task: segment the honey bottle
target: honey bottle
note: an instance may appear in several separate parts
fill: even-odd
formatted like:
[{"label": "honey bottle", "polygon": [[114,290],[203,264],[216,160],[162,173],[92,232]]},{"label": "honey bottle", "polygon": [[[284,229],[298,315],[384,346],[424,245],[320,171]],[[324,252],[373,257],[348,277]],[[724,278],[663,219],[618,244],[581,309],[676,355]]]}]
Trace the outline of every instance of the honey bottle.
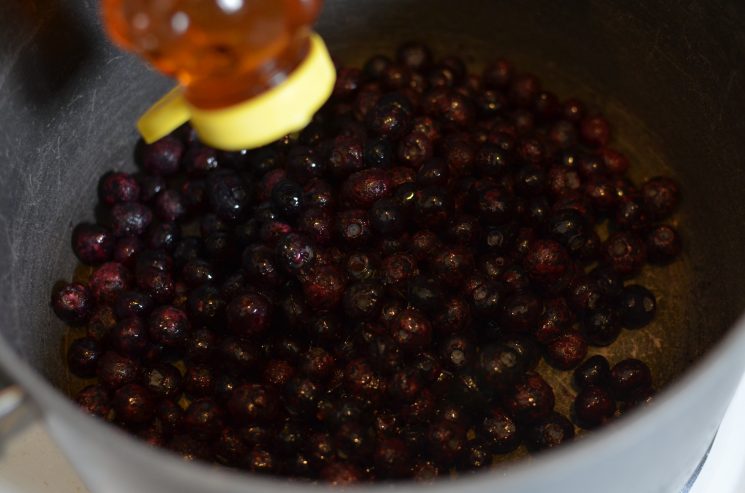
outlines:
[{"label": "honey bottle", "polygon": [[332,93],[335,77],[335,69],[323,41],[311,28],[320,11],[322,0],[101,0],[104,22],[112,39],[123,48],[141,56],[162,73],[177,80],[180,84],[144,114],[138,122],[138,128],[146,142],[157,141],[190,119],[202,142],[224,150],[236,150],[264,145],[305,126]]}]

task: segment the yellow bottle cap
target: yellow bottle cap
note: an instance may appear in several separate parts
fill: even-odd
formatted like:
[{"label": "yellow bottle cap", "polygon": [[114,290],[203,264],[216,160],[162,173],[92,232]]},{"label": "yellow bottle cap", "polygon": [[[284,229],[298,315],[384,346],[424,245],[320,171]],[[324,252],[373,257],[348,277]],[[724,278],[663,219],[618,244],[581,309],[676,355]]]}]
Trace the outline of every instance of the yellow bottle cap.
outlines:
[{"label": "yellow bottle cap", "polygon": [[214,110],[206,110],[194,107],[184,98],[182,87],[175,88],[149,109],[138,121],[137,127],[145,142],[151,143],[164,137],[183,124],[190,120],[201,140],[208,145],[225,150],[238,150],[258,147],[269,144],[287,134],[303,129],[330,96],[334,87],[336,76],[335,68],[325,44],[320,36],[313,32],[309,52],[304,61],[282,83],[251,99],[233,106]]}]

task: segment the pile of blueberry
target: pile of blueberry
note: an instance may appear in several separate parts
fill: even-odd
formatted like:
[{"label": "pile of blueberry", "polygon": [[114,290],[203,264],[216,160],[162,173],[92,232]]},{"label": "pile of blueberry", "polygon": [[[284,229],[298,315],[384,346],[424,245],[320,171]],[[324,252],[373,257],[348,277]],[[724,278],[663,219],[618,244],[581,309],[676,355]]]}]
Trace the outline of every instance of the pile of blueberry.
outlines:
[{"label": "pile of blueberry", "polygon": [[[344,483],[412,477],[421,480],[490,466],[497,456],[524,446],[535,452],[573,439],[576,425],[591,430],[654,395],[649,368],[636,358],[610,363],[602,356],[587,357],[589,348],[611,345],[623,329],[639,330],[655,317],[656,298],[648,289],[631,281],[647,263],[667,264],[681,252],[680,235],[664,222],[676,210],[680,190],[670,177],[653,177],[637,187],[626,175],[630,161],[609,145],[610,123],[574,98],[562,102],[532,75],[515,73],[510,63],[500,59],[473,76],[457,56],[435,60],[427,46],[410,42],[400,47],[394,59],[375,55],[361,69],[341,67],[333,97],[305,130],[259,150],[224,153],[201,144],[188,127],[137,151],[141,174],[110,172],[100,179],[99,198],[108,218],[99,224],[81,223],[73,230],[72,247],[81,262],[94,268],[88,280],[65,285],[53,294],[52,308],[66,323],[83,327],[88,335],[73,341],[66,352],[71,373],[94,380],[75,397],[83,409],[189,459],[205,460],[256,472]],[[554,391],[535,368],[542,358],[555,368],[573,372],[578,392],[570,418],[554,411]]]}]

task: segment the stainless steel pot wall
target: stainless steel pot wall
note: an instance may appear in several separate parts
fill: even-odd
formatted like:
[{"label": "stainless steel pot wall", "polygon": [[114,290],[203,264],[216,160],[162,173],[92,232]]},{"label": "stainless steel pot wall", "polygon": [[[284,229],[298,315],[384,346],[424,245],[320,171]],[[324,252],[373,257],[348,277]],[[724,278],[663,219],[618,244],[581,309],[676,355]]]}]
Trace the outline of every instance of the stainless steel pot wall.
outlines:
[{"label": "stainless steel pot wall", "polygon": [[[745,365],[745,328],[736,323],[745,306],[744,211],[740,193],[745,187],[745,121],[740,117],[745,104],[745,8],[734,2],[706,1],[570,1],[328,0],[319,27],[336,57],[355,62],[374,52],[390,50],[400,41],[415,38],[429,41],[442,53],[455,51],[480,61],[506,54],[522,68],[536,72],[563,96],[576,94],[590,99],[617,123],[619,143],[645,171],[668,166],[682,183],[685,200],[680,222],[685,225],[686,257],[658,289],[665,314],[649,339],[628,339],[628,349],[650,355],[660,379],[670,383],[653,406],[575,444],[525,463],[455,481],[461,491],[559,492],[590,491],[616,492],[677,491],[703,455]],[[170,85],[133,59],[111,48],[100,31],[95,0],[9,0],[0,5],[0,154],[0,364],[39,406],[50,429],[94,491],[123,492],[139,491],[224,492],[310,489],[180,462],[164,453],[146,447],[112,428],[80,414],[57,389],[66,385],[60,350],[62,328],[48,309],[49,287],[58,279],[69,278],[75,264],[67,241],[73,223],[91,217],[98,175],[115,166],[132,167],[131,150],[136,137],[131,122]],[[455,487],[446,480],[428,489],[449,489]],[[400,484],[400,491],[419,489],[414,485]]]}]

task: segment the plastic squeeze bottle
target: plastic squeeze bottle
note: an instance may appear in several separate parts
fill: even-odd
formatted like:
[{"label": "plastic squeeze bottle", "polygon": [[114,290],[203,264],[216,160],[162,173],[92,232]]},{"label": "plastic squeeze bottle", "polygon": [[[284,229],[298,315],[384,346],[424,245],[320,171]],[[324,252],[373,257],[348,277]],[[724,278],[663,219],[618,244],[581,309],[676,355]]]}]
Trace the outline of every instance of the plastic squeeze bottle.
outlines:
[{"label": "plastic squeeze bottle", "polygon": [[236,150],[261,146],[304,127],[331,94],[335,80],[335,70],[323,40],[310,29],[320,11],[322,0],[102,0],[103,18],[110,35],[122,47],[143,57],[162,73],[178,80],[179,85],[143,115],[136,125],[147,143],[158,140],[189,120],[204,143],[225,150]]}]

